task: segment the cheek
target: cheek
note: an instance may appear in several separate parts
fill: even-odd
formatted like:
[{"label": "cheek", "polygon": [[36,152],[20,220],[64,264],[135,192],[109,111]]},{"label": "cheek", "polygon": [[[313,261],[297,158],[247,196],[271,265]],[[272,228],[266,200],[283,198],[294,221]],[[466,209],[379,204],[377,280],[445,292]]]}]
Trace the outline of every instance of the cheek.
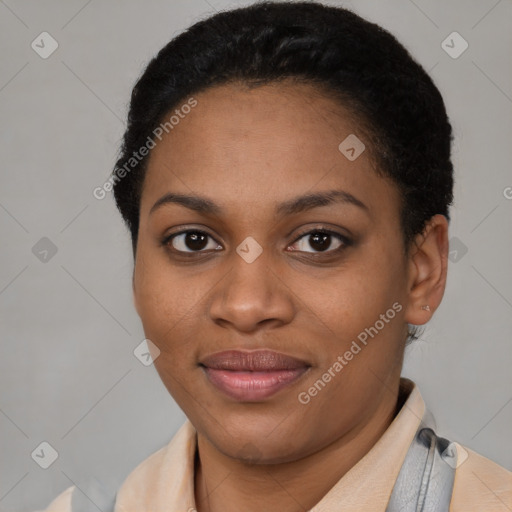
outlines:
[{"label": "cheek", "polygon": [[[303,311],[310,311],[313,319],[325,334],[322,337],[322,357],[318,357],[319,366],[314,377],[319,379],[337,360],[338,356],[344,356],[343,369],[329,386],[329,390],[317,401],[316,407],[328,406],[331,399],[335,403],[343,403],[347,409],[355,405],[350,398],[356,388],[363,402],[371,398],[379,379],[386,380],[389,374],[394,372],[401,359],[404,322],[403,317],[404,310],[403,291],[404,271],[394,254],[386,256],[386,250],[366,251],[365,256],[353,264],[347,266],[346,271],[340,271],[321,283],[311,279],[302,282],[299,289],[307,304]],[[379,254],[378,258],[372,254]]]},{"label": "cheek", "polygon": [[187,346],[194,340],[188,338],[192,336],[198,317],[198,308],[204,295],[202,290],[190,285],[187,279],[175,271],[171,271],[170,267],[163,262],[144,258],[142,254],[137,260],[134,277],[134,296],[138,312],[142,322],[146,336],[157,345],[163,355],[191,349]]},{"label": "cheek", "polygon": [[154,365],[163,383],[169,392],[180,406],[188,413],[189,394],[193,391],[200,370],[197,364],[197,329],[198,317],[197,304],[200,298],[187,287],[176,286],[173,281],[159,273],[151,277],[147,271],[143,285],[137,288],[137,299],[139,306],[139,312],[144,329],[145,336],[149,339],[159,348],[161,354],[154,360]]},{"label": "cheek", "polygon": [[163,249],[151,247],[151,242],[144,236],[140,236],[134,275],[134,292],[138,310],[143,322],[147,322],[153,325],[163,322],[169,326],[185,314],[190,305],[188,304],[195,298],[190,296],[189,289],[186,284],[187,271],[182,271],[172,267]]},{"label": "cheek", "polygon": [[358,261],[351,262],[344,268],[338,269],[325,279],[319,280],[314,276],[303,276],[299,279],[295,279],[292,287],[295,294],[300,297],[304,305],[300,308],[325,328],[327,333],[333,334],[343,342],[354,338],[366,327],[374,324],[396,301],[400,301],[402,294],[401,278],[402,269],[383,258],[373,260],[369,258],[362,258]]}]

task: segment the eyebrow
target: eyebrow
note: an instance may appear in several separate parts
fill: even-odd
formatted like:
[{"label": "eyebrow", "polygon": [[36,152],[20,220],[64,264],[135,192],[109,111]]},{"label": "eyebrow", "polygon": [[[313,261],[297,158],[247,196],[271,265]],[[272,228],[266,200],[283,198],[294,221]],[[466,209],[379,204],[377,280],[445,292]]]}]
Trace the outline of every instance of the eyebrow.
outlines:
[{"label": "eyebrow", "polygon": [[[278,216],[283,216],[295,214],[318,207],[325,206],[337,203],[352,205],[356,206],[369,213],[368,206],[351,194],[342,190],[329,190],[329,191],[307,194],[281,203],[277,205],[275,211]],[[178,204],[202,214],[219,215],[223,214],[223,209],[211,200],[200,196],[189,195],[173,193],[168,193],[157,200],[150,210],[149,215],[162,206],[169,203]]]}]

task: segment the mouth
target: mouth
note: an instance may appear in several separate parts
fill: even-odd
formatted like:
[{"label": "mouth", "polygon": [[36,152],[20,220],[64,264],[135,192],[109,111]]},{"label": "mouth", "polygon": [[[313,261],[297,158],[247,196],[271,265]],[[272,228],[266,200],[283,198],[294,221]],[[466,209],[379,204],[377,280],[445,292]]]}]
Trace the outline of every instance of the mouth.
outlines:
[{"label": "mouth", "polygon": [[203,359],[200,364],[210,383],[226,395],[239,401],[250,402],[260,401],[270,397],[279,391],[291,385],[307,372],[311,366],[304,361],[278,352],[267,350],[247,351],[231,350],[213,354]]}]

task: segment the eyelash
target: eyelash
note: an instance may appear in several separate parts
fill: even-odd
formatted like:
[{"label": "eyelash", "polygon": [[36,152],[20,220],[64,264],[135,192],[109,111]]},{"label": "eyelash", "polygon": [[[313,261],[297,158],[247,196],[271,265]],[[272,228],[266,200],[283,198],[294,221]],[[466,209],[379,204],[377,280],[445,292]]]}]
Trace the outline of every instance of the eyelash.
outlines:
[{"label": "eyelash", "polygon": [[[315,252],[294,250],[293,252],[310,255],[314,258],[319,256],[336,254],[342,252],[353,244],[353,241],[346,236],[331,230],[323,228],[316,228],[314,229],[310,229],[299,234],[295,239],[291,245],[295,245],[301,239],[308,235],[321,234],[329,235],[338,239],[342,243],[339,248]],[[169,246],[173,239],[181,235],[192,233],[196,233],[201,235],[205,235],[220,245],[208,232],[197,229],[188,229],[168,235],[164,238],[161,243],[168,251],[181,256],[188,257],[193,257],[198,254],[210,252],[205,250],[193,251],[180,251]]]}]

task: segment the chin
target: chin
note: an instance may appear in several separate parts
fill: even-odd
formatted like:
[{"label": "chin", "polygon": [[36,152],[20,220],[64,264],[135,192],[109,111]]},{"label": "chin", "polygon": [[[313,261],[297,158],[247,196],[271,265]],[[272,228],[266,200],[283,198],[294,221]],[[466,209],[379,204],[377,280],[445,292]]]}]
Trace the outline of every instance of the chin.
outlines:
[{"label": "chin", "polygon": [[[280,464],[294,461],[304,457],[304,447],[301,439],[291,433],[287,436],[281,434],[274,436],[268,434],[273,430],[266,428],[257,428],[252,421],[251,428],[242,430],[238,428],[236,433],[231,428],[223,423],[224,428],[215,427],[215,431],[203,431],[205,436],[216,449],[227,457],[234,459],[246,464],[256,464],[260,465],[271,464]],[[292,440],[294,444],[286,443],[282,440],[286,437]],[[293,429],[295,433],[299,430],[298,426]]]}]

